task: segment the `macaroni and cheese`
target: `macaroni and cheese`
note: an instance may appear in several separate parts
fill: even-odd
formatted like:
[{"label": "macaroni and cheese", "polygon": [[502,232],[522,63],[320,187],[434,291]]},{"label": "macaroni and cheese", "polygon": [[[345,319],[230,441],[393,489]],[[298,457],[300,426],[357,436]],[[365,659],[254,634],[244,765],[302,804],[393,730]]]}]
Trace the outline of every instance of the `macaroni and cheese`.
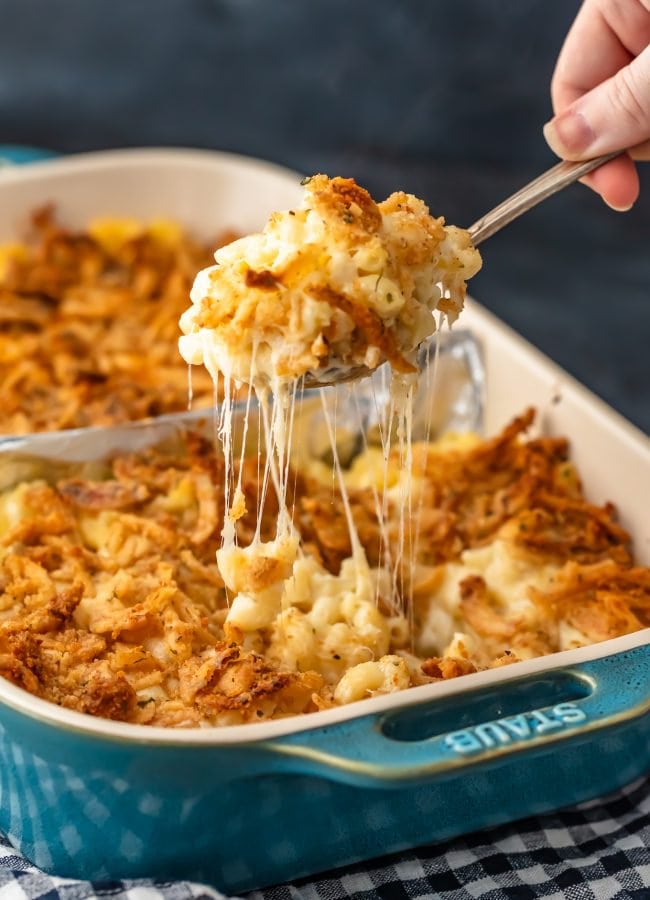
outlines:
[{"label": "macaroni and cheese", "polygon": [[220,249],[215,255],[216,264],[198,274],[191,292],[192,305],[181,318],[180,351],[189,364],[204,363],[212,373],[220,372],[240,383],[276,388],[309,373],[321,381],[330,374],[375,368],[386,359],[396,372],[416,372],[415,349],[435,328],[432,310],[440,310],[452,324],[462,309],[467,281],[481,266],[480,256],[471,244],[468,233],[431,216],[424,202],[409,194],[395,193],[378,205],[354,180],[316,175],[306,180],[304,200],[298,208],[273,214],[262,233],[250,235]]},{"label": "macaroni and cheese", "polygon": [[[492,440],[469,438],[414,446],[412,478],[424,501],[417,511],[417,544],[397,583],[401,595],[395,603],[393,573],[385,566],[382,543],[399,544],[399,480],[405,476],[396,450],[389,455],[385,515],[382,521],[373,498],[380,480],[373,447],[360,454],[343,474],[350,510],[368,565],[357,566],[341,491],[305,460],[290,471],[287,503],[296,545],[279,568],[276,559],[238,570],[236,592],[228,590],[215,559],[224,517],[224,462],[210,441],[190,433],[176,444],[83,467],[8,460],[0,465],[0,581],[0,673],[31,692],[74,710],[130,722],[178,727],[233,724],[308,712],[616,636],[650,625],[650,570],[634,566],[627,536],[610,504],[599,508],[586,500],[562,438],[525,439],[534,415],[528,411]],[[272,544],[277,526],[278,498],[271,490],[262,496],[258,454],[252,451],[234,466],[245,503],[234,525],[237,549],[243,552],[257,539]]]}]

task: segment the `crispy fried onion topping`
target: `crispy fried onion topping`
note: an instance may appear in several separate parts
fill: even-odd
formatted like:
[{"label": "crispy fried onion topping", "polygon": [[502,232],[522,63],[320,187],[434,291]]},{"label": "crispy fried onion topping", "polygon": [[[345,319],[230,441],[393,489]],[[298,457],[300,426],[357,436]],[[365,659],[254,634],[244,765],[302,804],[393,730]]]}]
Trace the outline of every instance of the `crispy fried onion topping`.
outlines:
[{"label": "crispy fried onion topping", "polygon": [[[423,504],[412,567],[398,580],[404,602],[413,604],[406,617],[394,609],[377,574],[377,606],[318,594],[318,584],[331,586],[333,577],[350,578],[344,563],[352,553],[341,502],[331,483],[322,484],[306,470],[292,474],[289,502],[309,566],[301,563],[300,578],[315,577],[308,590],[295,573],[290,607],[282,599],[282,582],[268,583],[267,611],[252,610],[240,593],[237,602],[253,623],[249,628],[228,626],[229,598],[215,560],[223,514],[223,465],[210,442],[192,434],[179,446],[116,457],[102,469],[40,470],[0,496],[0,674],[26,690],[71,709],[124,721],[180,727],[248,722],[310,711],[427,681],[451,678],[631,632],[650,624],[650,570],[633,564],[628,535],[617,522],[613,506],[593,506],[584,497],[564,439],[524,437],[534,418],[530,410],[492,440],[442,449],[418,444],[414,449],[414,474]],[[358,483],[349,487],[352,511],[371,566],[382,567],[382,540],[372,491]],[[245,505],[236,525],[238,543],[245,548],[254,538],[260,496],[257,457],[244,459],[241,482]],[[273,537],[278,502],[268,490],[261,509],[263,539]],[[387,492],[388,543],[398,540],[398,510]],[[397,459],[388,462],[391,477],[398,476]]]}]

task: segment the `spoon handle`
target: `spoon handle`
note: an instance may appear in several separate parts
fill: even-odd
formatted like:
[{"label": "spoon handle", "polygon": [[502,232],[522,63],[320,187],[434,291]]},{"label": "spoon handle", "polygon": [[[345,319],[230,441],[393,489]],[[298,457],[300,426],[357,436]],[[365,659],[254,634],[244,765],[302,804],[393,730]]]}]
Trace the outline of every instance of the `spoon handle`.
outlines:
[{"label": "spoon handle", "polygon": [[624,152],[619,150],[593,159],[577,162],[563,161],[557,164],[532,181],[475,222],[468,230],[475,246],[479,244],[542,201]]}]

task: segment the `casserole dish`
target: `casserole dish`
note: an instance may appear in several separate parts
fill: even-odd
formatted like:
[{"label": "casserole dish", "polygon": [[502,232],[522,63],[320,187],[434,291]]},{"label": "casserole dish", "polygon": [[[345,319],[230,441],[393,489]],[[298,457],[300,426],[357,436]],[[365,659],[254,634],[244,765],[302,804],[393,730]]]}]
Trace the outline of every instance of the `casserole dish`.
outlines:
[{"label": "casserole dish", "polygon": [[[230,892],[248,890],[573,803],[610,790],[638,776],[650,764],[650,636],[647,630],[600,644],[351,704],[345,707],[265,723],[215,728],[173,729],[133,725],[90,717],[49,704],[0,679],[0,826],[34,863],[59,875],[94,879],[150,876],[204,880]],[[587,486],[597,495],[623,497],[626,526],[635,534],[639,561],[648,561],[648,540],[638,496],[647,488],[648,449],[643,439],[474,305],[466,316],[485,347],[489,384],[497,387],[515,371],[522,394],[538,403],[542,429],[569,431],[583,469],[593,435],[622,468],[593,467]],[[137,430],[139,447],[158,440],[179,425],[169,419],[103,435],[48,436],[81,458],[119,448],[127,430]],[[487,420],[494,427],[519,408],[521,397],[488,392]],[[43,443],[22,438],[22,452],[51,455]],[[18,446],[15,440],[4,443],[4,452],[14,453]]]},{"label": "casserole dish", "polygon": [[[103,878],[151,876],[205,880],[230,893],[250,890],[570,804],[613,789],[638,776],[650,766],[650,630],[611,641],[309,715],[229,728],[175,730],[124,724],[86,716],[54,706],[0,679],[0,826],[19,849],[43,869],[64,877]],[[486,432],[492,433],[528,404],[537,406],[541,431],[570,436],[573,457],[594,502],[614,499],[622,511],[622,524],[634,535],[637,561],[650,564],[650,530],[644,514],[650,500],[648,440],[479,307],[469,303],[463,319],[483,345],[487,372]],[[38,437],[20,440],[26,452],[39,454]],[[69,449],[83,455],[78,437],[68,437]],[[103,180],[110,192],[112,175],[93,182],[98,195]]]}]

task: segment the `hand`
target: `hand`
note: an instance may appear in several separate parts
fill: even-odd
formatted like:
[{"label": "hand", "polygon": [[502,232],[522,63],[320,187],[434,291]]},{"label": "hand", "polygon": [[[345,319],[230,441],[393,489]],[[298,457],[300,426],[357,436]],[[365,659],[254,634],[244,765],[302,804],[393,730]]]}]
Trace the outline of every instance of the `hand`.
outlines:
[{"label": "hand", "polygon": [[561,157],[570,160],[588,159],[618,149],[633,148],[629,153],[606,164],[584,178],[583,182],[598,192],[610,207],[622,211],[631,208],[639,194],[639,179],[633,160],[650,160],[650,0],[585,0],[568,34],[558,59],[551,86],[551,94],[555,116],[543,129],[550,148]]}]

